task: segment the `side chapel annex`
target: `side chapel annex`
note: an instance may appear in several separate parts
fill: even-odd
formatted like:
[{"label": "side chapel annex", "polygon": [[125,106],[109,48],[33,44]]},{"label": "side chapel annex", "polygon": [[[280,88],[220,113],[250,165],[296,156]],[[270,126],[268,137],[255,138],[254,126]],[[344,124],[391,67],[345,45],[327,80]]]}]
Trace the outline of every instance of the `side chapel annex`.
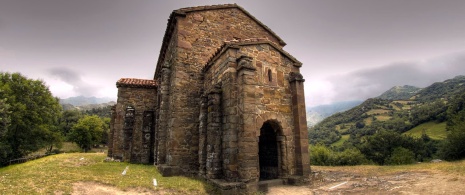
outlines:
[{"label": "side chapel annex", "polygon": [[111,127],[108,156],[135,163],[154,164],[164,176],[179,175],[197,175],[213,181],[231,183],[248,187],[255,185],[258,181],[271,179],[308,178],[310,172],[306,116],[305,109],[303,79],[299,71],[302,63],[282,49],[286,43],[266,26],[241,7],[235,4],[183,8],[173,11],[169,18],[153,80],[123,78],[117,81],[118,95],[117,103],[112,110]]}]

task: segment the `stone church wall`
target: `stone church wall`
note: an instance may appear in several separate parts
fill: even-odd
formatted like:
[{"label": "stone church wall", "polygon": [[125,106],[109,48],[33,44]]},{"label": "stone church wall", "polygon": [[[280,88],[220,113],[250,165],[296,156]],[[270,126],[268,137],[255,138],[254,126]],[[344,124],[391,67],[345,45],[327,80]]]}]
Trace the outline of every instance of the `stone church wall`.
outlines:
[{"label": "stone church wall", "polygon": [[[197,172],[199,168],[198,158],[199,152],[199,102],[203,93],[202,86],[202,79],[201,70],[208,60],[218,48],[222,45],[224,41],[239,38],[245,39],[251,37],[268,37],[270,40],[278,42],[275,37],[237,8],[227,9],[211,10],[191,12],[187,12],[185,16],[175,16],[177,21],[176,26],[176,33],[171,36],[177,36],[176,60],[171,65],[170,69],[171,73],[171,77],[169,85],[169,110],[167,114],[167,120],[166,163],[161,163],[169,166],[177,166],[183,173]],[[161,77],[160,74],[157,79]]]},{"label": "stone church wall", "polygon": [[[294,118],[292,96],[289,76],[292,71],[299,71],[294,62],[267,43],[261,43],[253,44],[232,47],[214,57],[215,62],[206,68],[204,83],[204,109],[200,108],[206,113],[201,113],[201,140],[200,153],[205,155],[200,161],[200,172],[206,174],[207,178],[224,178],[229,181],[258,181],[260,172],[265,170],[259,170],[258,153],[258,139],[261,133],[261,129],[265,122],[274,121],[280,128],[279,137],[279,170],[274,171],[281,177],[286,177],[295,174],[295,152]],[[244,63],[251,63],[244,68],[240,63],[242,58],[246,58]],[[216,99],[220,100],[218,106],[214,106]],[[217,118],[222,122],[211,124]]]},{"label": "stone church wall", "polygon": [[[153,116],[155,109],[156,89],[142,88],[118,87],[118,97],[117,104],[115,105],[113,130],[112,145],[112,157],[137,163],[149,163],[154,161],[149,156],[153,156],[153,148],[150,144],[154,142],[146,139],[146,133],[149,133],[153,132],[155,120],[154,120]],[[128,115],[129,109],[133,109],[134,110],[132,118]],[[152,116],[146,116],[151,114]]]}]

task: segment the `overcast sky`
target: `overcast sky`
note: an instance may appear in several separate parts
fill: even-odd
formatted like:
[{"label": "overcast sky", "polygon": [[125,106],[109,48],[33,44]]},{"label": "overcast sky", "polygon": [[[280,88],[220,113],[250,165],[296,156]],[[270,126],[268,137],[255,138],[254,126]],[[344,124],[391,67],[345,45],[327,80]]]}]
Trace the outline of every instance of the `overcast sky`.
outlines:
[{"label": "overcast sky", "polygon": [[283,48],[303,63],[301,71],[306,80],[305,84],[306,104],[312,106],[340,101],[359,100],[374,97],[396,85],[411,85],[422,87],[459,75],[465,75],[465,0],[313,0],[291,1],[276,0],[258,1],[211,1],[197,0],[193,1],[117,0],[0,0],[0,71],[20,72],[30,78],[43,79],[47,84],[54,95],[63,98],[79,95],[116,98],[117,90],[115,84],[118,79],[124,77],[152,79],[168,18],[172,10],[192,6],[231,3],[237,3],[269,27],[288,44]]}]

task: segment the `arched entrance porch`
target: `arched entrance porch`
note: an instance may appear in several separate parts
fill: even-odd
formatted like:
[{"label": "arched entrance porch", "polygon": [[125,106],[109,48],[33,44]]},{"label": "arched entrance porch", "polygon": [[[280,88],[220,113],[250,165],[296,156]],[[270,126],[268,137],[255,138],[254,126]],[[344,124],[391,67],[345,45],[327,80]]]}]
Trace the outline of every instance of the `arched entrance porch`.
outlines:
[{"label": "arched entrance porch", "polygon": [[259,162],[260,180],[266,180],[277,179],[282,174],[280,169],[282,161],[281,141],[280,137],[282,137],[282,128],[276,120],[269,120],[265,121],[260,129],[259,144]]}]

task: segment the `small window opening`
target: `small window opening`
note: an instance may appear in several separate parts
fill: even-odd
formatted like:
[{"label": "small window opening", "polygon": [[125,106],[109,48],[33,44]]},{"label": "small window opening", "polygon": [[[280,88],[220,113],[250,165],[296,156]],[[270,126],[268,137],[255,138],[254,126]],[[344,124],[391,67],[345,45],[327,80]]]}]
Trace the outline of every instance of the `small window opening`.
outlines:
[{"label": "small window opening", "polygon": [[269,82],[272,82],[272,72],[270,68],[268,71],[268,78]]}]

